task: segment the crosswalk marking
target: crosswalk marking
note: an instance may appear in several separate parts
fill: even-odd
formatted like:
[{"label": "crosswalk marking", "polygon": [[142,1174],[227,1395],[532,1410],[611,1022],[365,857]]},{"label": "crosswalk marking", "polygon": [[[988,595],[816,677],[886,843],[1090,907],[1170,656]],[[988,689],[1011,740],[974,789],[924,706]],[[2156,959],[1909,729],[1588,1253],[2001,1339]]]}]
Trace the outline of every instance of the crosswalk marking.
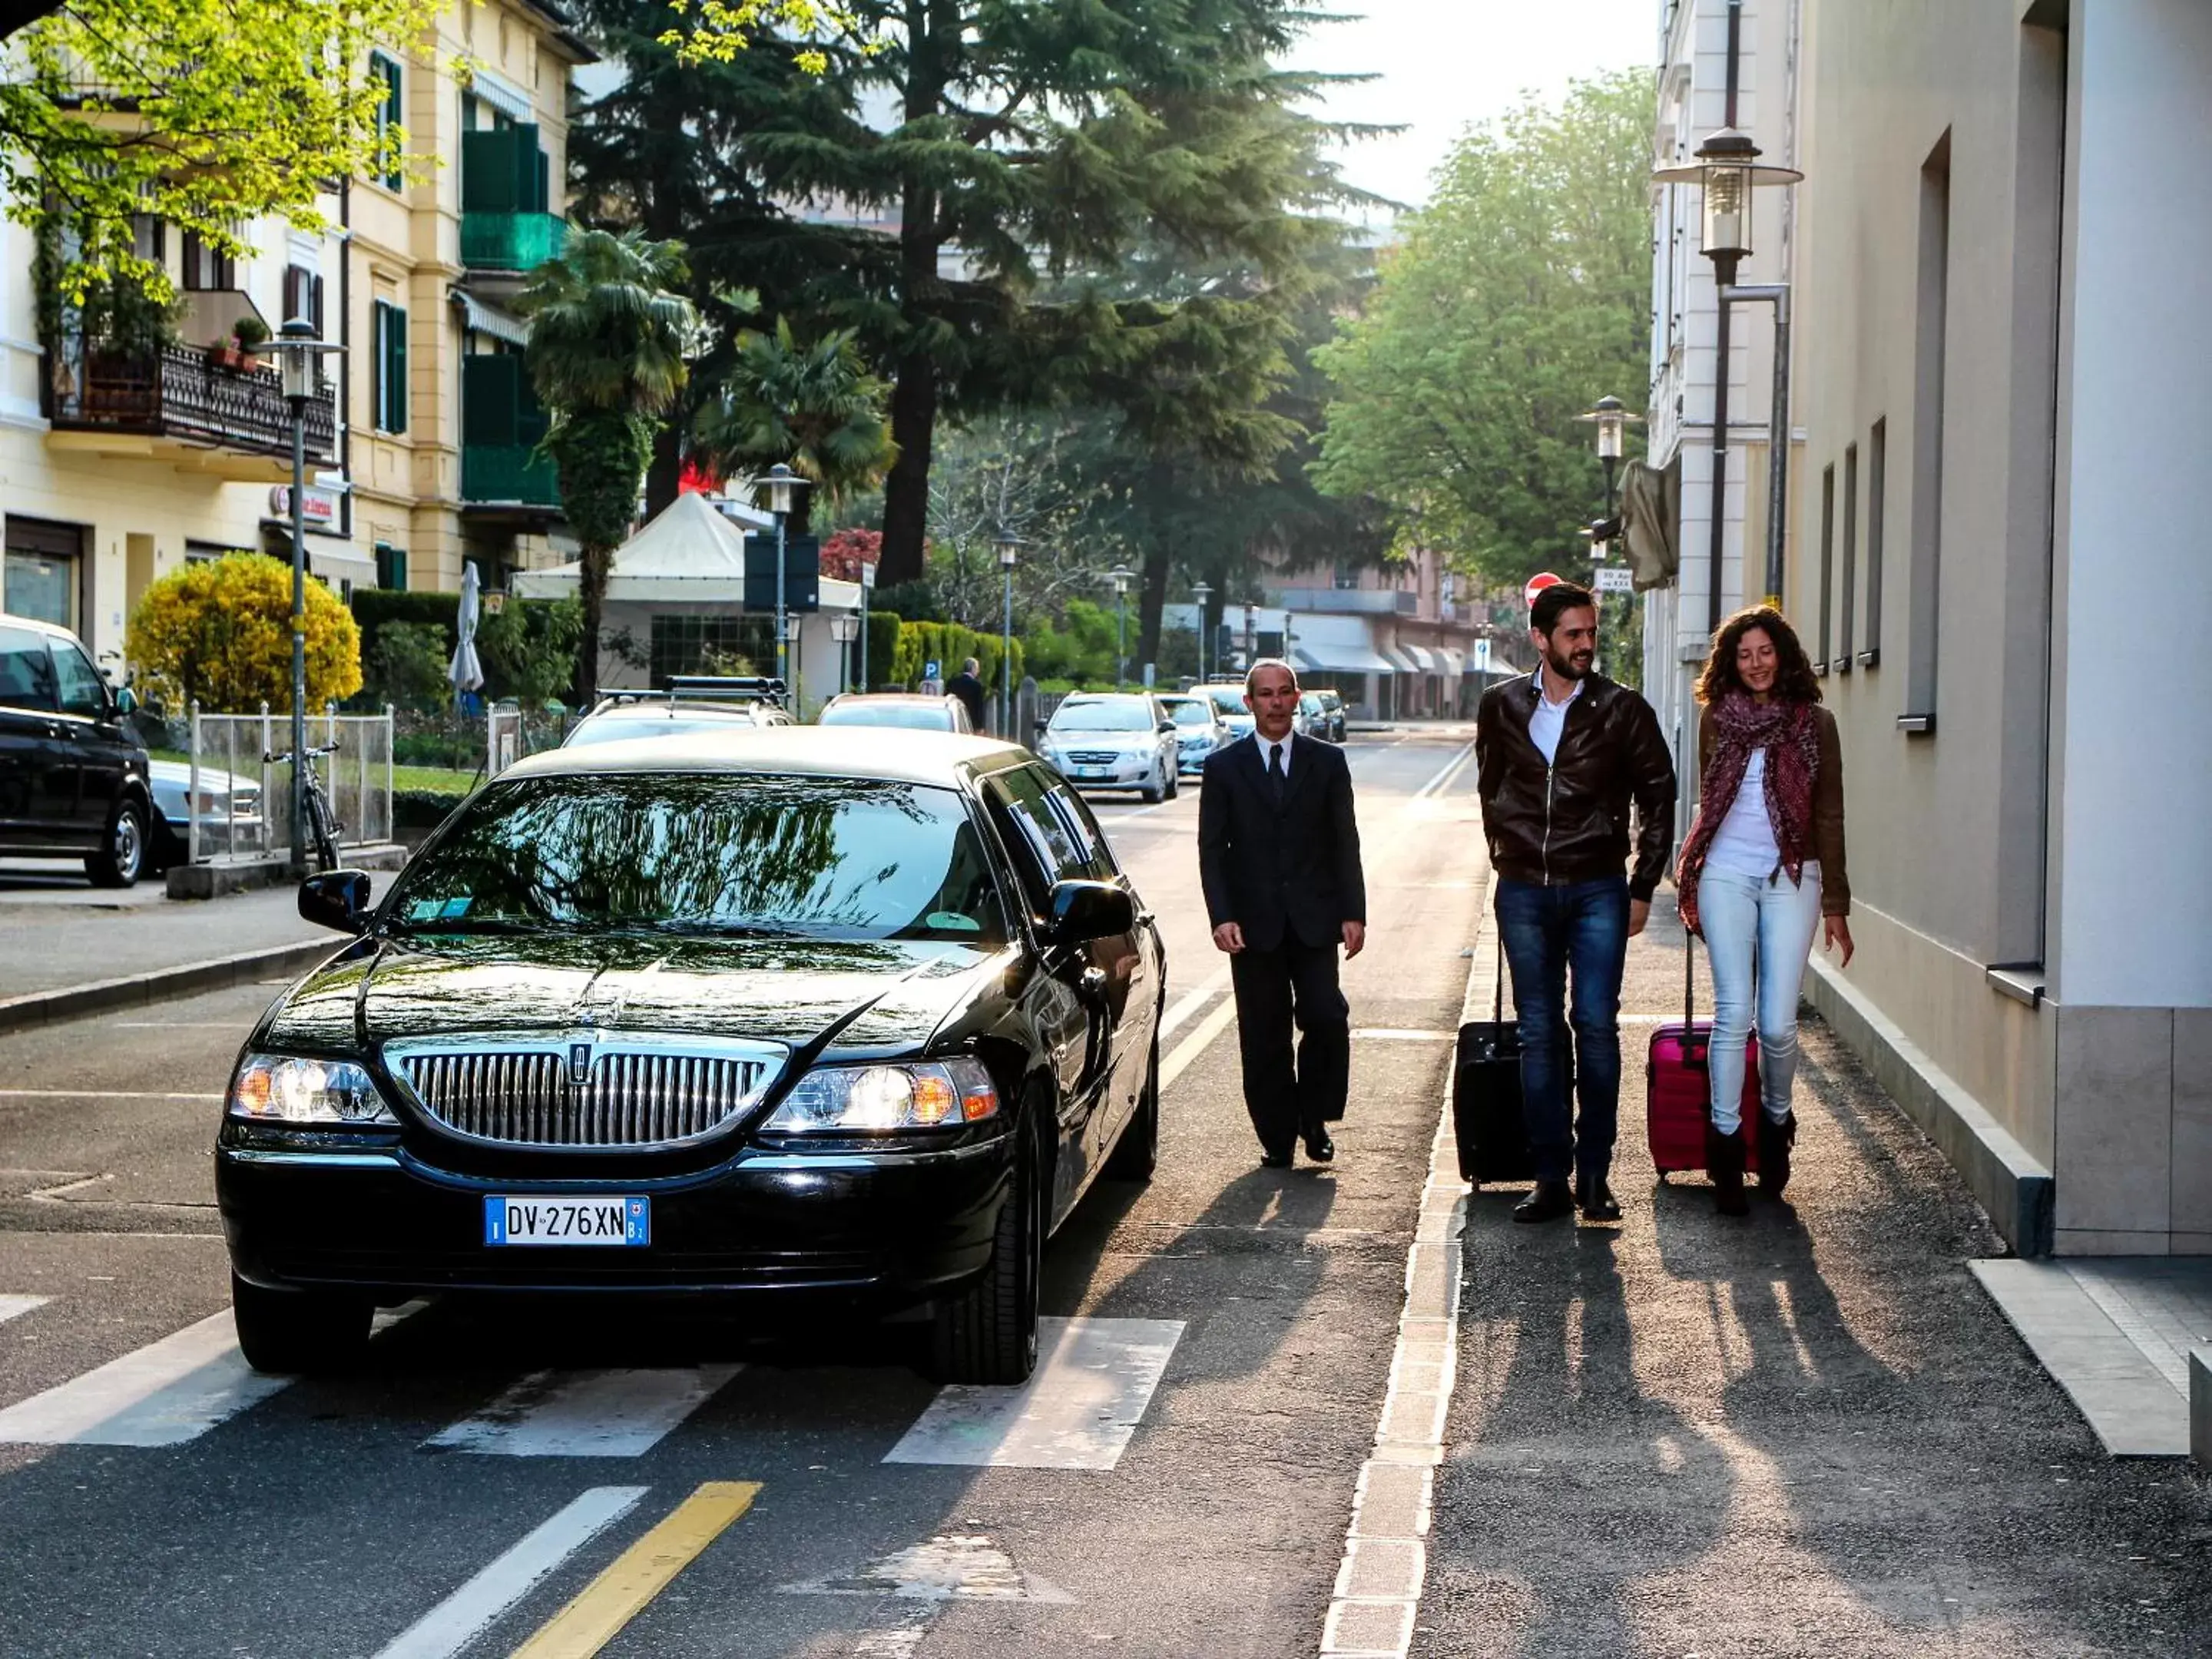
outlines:
[{"label": "crosswalk marking", "polygon": [[733,1377],[740,1366],[720,1364],[681,1369],[539,1371],[523,1377],[477,1413],[452,1425],[424,1443],[429,1447],[483,1455],[520,1456],[636,1457],[646,1453]]},{"label": "crosswalk marking", "polygon": [[1127,1449],[1185,1327],[1182,1321],[1098,1318],[1043,1318],[1039,1321],[1042,1358],[1029,1382],[1018,1387],[947,1386],[883,1461],[888,1463],[1063,1468],[1112,1469]]},{"label": "crosswalk marking", "polygon": [[378,1653],[375,1659],[447,1659],[461,1650],[585,1544],[634,1508],[649,1489],[642,1485],[590,1488],[508,1549]]},{"label": "crosswalk marking", "polygon": [[710,1481],[702,1484],[672,1513],[635,1543],[516,1651],[512,1659],[589,1659],[612,1640],[642,1608],[748,1509],[761,1489],[760,1482]]},{"label": "crosswalk marking", "polygon": [[288,1385],[289,1378],[261,1375],[252,1370],[235,1345],[230,1312],[226,1310],[0,1412],[0,1443],[161,1447],[184,1443]]},{"label": "crosswalk marking", "polygon": [[50,1299],[42,1296],[21,1294],[0,1294],[0,1324],[27,1313],[46,1304]]}]

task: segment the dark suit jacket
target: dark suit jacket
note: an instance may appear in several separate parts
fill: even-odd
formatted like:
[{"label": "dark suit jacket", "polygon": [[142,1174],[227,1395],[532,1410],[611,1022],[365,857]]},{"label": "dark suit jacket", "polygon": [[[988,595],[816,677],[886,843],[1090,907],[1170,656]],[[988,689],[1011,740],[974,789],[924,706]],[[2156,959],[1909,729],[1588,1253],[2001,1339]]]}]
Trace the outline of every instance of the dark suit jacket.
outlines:
[{"label": "dark suit jacket", "polygon": [[1344,921],[1365,921],[1364,884],[1348,763],[1340,749],[1299,735],[1291,740],[1288,781],[1279,806],[1274,800],[1257,738],[1247,735],[1210,756],[1204,769],[1199,828],[1200,874],[1212,925],[1237,921],[1249,949],[1274,950],[1288,937],[1311,947],[1337,943]]}]

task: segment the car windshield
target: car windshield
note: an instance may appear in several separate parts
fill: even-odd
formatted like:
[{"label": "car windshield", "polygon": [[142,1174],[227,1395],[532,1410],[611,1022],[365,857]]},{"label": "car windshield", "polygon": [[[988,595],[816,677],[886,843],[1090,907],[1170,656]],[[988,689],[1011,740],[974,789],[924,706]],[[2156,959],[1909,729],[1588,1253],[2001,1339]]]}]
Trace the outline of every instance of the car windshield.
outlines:
[{"label": "car windshield", "polygon": [[1206,693],[1218,714],[1224,718],[1249,714],[1244,699],[1244,694],[1241,687],[1212,688]]},{"label": "car windshield", "polygon": [[856,701],[832,702],[823,709],[818,722],[824,726],[854,726],[951,731],[954,726],[950,710],[945,704],[932,702]]},{"label": "car windshield", "polygon": [[1202,726],[1212,723],[1213,716],[1208,705],[1194,698],[1180,698],[1163,702],[1172,720],[1180,726]]},{"label": "car windshield", "polygon": [[1322,705],[1318,696],[1311,694],[1306,694],[1301,696],[1300,704],[1302,711],[1309,714],[1317,714],[1322,712]]},{"label": "car windshield", "polygon": [[749,727],[752,723],[750,716],[697,716],[637,714],[620,716],[587,719],[578,725],[564,741],[564,747],[581,747],[611,742],[635,740],[694,732]]},{"label": "car windshield", "polygon": [[841,940],[930,938],[993,946],[1005,942],[1004,923],[989,864],[958,795],[950,789],[877,780],[690,774],[621,773],[532,777],[491,785],[463,807],[453,823],[404,871],[382,911],[386,928],[402,933],[585,932],[794,937]]},{"label": "car windshield", "polygon": [[1048,729],[1054,732],[1133,732],[1152,730],[1155,722],[1149,706],[1135,700],[1101,701],[1064,704],[1053,714]]}]

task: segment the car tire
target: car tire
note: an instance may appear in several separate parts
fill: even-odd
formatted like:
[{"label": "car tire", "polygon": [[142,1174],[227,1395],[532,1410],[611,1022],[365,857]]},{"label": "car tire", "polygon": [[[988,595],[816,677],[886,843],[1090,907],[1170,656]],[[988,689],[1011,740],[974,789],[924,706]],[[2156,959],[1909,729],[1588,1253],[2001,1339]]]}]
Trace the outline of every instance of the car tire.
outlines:
[{"label": "car tire", "polygon": [[1124,1127],[1101,1172],[1109,1180],[1143,1183],[1149,1181],[1157,1168],[1160,1122],[1158,1048],[1156,1036],[1149,1061],[1146,1082],[1134,1112]]},{"label": "car tire", "polygon": [[1012,1190],[1000,1210],[989,1264],[969,1288],[936,1304],[933,1336],[933,1371],[939,1382],[990,1385],[1019,1384],[1035,1370],[1038,1345],[1037,1302],[1044,1232],[1042,1171],[1033,1133],[1026,1129],[1017,1158]]},{"label": "car tire", "polygon": [[100,850],[84,858],[86,874],[95,887],[119,889],[133,886],[146,865],[148,847],[145,808],[135,799],[127,797],[118,803],[105,829]]},{"label": "car tire", "polygon": [[271,1291],[247,1282],[232,1274],[234,1321],[240,1347],[248,1364],[258,1371],[279,1375],[316,1374],[343,1370],[360,1360],[371,1332],[373,1309],[367,1301],[335,1293]]},{"label": "car tire", "polygon": [[1165,771],[1164,798],[1169,800],[1174,800],[1179,797],[1181,778],[1180,766],[1178,762]]},{"label": "car tire", "polygon": [[1166,797],[1167,787],[1163,776],[1156,775],[1153,781],[1141,787],[1139,793],[1142,800],[1148,805],[1158,805]]}]

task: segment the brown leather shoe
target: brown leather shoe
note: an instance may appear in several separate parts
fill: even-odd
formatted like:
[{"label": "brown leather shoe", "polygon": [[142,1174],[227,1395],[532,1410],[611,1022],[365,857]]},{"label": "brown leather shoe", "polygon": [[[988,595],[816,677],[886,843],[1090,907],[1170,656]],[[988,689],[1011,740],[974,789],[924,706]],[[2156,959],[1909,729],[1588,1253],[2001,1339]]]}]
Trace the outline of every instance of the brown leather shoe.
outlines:
[{"label": "brown leather shoe", "polygon": [[1732,1134],[1722,1135],[1708,1122],[1706,1128],[1706,1164],[1714,1188],[1717,1209],[1723,1215],[1740,1217],[1749,1213],[1744,1188],[1745,1156],[1744,1132],[1741,1124]]}]

